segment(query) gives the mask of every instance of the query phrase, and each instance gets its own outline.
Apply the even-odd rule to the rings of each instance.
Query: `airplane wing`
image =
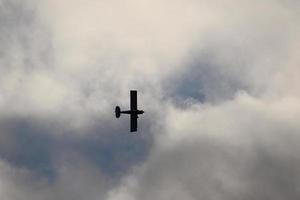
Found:
[[[133,110],[137,110],[137,91],[135,90],[131,90],[130,93],[130,109]]]
[[[130,127],[130,131],[133,132],[137,131],[137,121],[138,115],[134,114],[131,114],[130,117],[130,124],[131,122]]]

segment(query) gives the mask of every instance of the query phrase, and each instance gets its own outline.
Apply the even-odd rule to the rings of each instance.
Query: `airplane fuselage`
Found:
[[[130,114],[137,115],[142,114],[145,112],[142,110],[125,110],[127,111],[122,111],[119,113],[126,114]]]

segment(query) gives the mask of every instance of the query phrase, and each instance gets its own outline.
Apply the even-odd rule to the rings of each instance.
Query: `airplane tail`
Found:
[[[121,110],[119,106],[116,106],[115,110],[115,114],[116,118],[119,118],[121,114]]]

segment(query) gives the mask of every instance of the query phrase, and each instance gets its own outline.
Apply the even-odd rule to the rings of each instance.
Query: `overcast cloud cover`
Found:
[[[141,200],[155,199],[168,200],[249,200],[258,199],[291,200],[300,198],[300,47],[300,2],[295,0],[127,0],[0,0],[0,200]],[[147,112],[139,119],[139,134],[128,134],[129,120],[125,117],[115,120],[113,111],[115,105],[129,106],[129,89],[138,89],[139,105]]]

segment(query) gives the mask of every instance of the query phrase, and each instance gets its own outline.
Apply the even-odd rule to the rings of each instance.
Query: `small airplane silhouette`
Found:
[[[130,114],[130,132],[136,132],[137,130],[137,121],[138,115],[142,114],[145,112],[142,110],[138,110],[137,107],[137,91],[135,90],[130,90],[130,110],[122,111],[121,110],[119,106],[116,106],[115,110],[115,114],[116,118],[119,118],[121,114]]]

